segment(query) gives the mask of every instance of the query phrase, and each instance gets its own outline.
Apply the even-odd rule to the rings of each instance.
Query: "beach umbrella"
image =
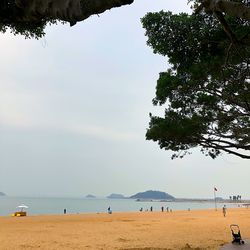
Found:
[[[26,209],[29,207],[23,204],[20,205],[16,207],[21,209],[21,211],[24,211],[22,210],[26,208]]]

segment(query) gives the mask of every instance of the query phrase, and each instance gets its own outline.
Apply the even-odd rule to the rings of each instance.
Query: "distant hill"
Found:
[[[112,199],[122,199],[126,198],[124,195],[120,194],[115,194],[113,193],[108,196],[107,197],[107,198]]]
[[[150,191],[141,192],[131,196],[130,198],[135,199],[144,199],[161,200],[174,200],[175,198],[167,193],[159,191],[155,191],[149,190]]]
[[[96,196],[89,194],[85,196],[87,197],[85,198],[96,198]]]
[[[0,196],[6,196],[6,194],[2,192],[0,192]]]

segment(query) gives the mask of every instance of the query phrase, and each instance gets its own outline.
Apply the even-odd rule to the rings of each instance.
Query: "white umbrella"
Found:
[[[17,208],[21,208],[21,210],[22,212],[24,208],[28,208],[29,207],[23,204],[18,206],[17,207]]]

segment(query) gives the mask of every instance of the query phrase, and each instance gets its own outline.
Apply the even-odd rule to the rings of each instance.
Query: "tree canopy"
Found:
[[[95,14],[99,14],[114,7],[120,7],[125,5],[132,4],[135,0],[0,0],[0,31],[5,32],[8,28],[15,34],[21,34],[28,38],[40,38],[45,34],[44,29],[47,24],[53,24],[58,22],[68,22],[72,25],[74,25],[78,22],[82,21]],[[210,14],[227,13],[232,16],[242,18],[246,20],[250,20],[250,8],[246,4],[249,0],[242,1],[238,0],[231,1],[225,0],[194,0],[195,4],[195,8],[197,12],[204,10]]]
[[[224,151],[245,158],[250,159],[249,151],[250,147],[250,123],[249,119],[250,109],[249,78],[250,27],[249,29],[250,15],[249,0],[188,0],[193,3],[194,14],[190,15],[184,14],[174,15],[170,12],[150,13],[141,20],[148,36],[148,45],[152,47],[154,52],[168,57],[171,68],[166,72],[162,72],[157,83],[156,96],[152,102],[156,105],[166,105],[165,117],[159,117],[151,115],[150,125],[146,135],[147,139],[157,141],[161,148],[170,149],[177,152],[173,157],[184,156],[191,148],[199,146],[204,153],[214,158]],[[112,8],[132,4],[135,0],[1,0],[0,5],[0,32],[4,32],[9,28],[13,34],[21,34],[28,38],[39,38],[43,36],[46,25],[61,22],[68,22],[73,25],[88,18],[92,15],[101,13]]]
[[[214,158],[218,156],[222,151],[250,160],[250,76],[249,67],[250,45],[249,40],[250,30],[249,21],[227,15],[216,18],[204,12],[195,13],[191,15],[185,14],[174,15],[170,12],[162,12],[156,13],[148,13],[142,20],[148,39],[147,44],[152,47],[154,52],[167,57],[171,66],[167,72],[160,73],[156,88],[156,96],[153,100],[154,105],[166,105],[165,116],[161,117],[150,115],[150,123],[146,135],[146,139],[158,142],[161,148],[174,151],[173,158],[182,157],[194,147],[200,147],[202,152]]]

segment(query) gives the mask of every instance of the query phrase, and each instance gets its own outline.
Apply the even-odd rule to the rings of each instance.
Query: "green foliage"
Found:
[[[15,23],[6,23],[1,25],[0,28],[0,32],[4,33],[8,30],[15,35],[22,35],[27,39],[33,38],[38,39],[44,36],[45,34],[44,30],[46,26],[47,22],[35,23],[31,23],[17,22]]]
[[[57,20],[52,20],[48,18],[46,19],[42,19],[38,21],[34,22],[34,21],[27,22],[19,21],[18,17],[22,15],[22,11],[16,7],[15,2],[15,0],[1,0],[0,3],[0,32],[4,33],[8,30],[9,30],[15,35],[22,35],[26,37],[24,38],[33,38],[38,39],[44,36],[45,34],[44,30],[47,24],[55,24]]]
[[[174,15],[170,12],[162,12],[156,13],[148,13],[142,20],[143,27],[146,29],[147,43],[152,48],[154,52],[168,57],[171,68],[166,72],[161,72],[156,88],[156,96],[153,100],[153,105],[166,105],[165,117],[150,116],[151,120],[146,135],[146,139],[157,141],[161,148],[177,152],[172,157],[183,157],[192,148],[200,146],[202,152],[214,158],[223,151],[234,154],[240,157],[250,159],[249,151],[250,147],[250,83],[249,64],[250,48],[248,38],[250,31],[249,25],[246,21],[225,17],[238,40],[236,44],[231,42],[217,19],[205,14],[194,15],[182,14]]]

